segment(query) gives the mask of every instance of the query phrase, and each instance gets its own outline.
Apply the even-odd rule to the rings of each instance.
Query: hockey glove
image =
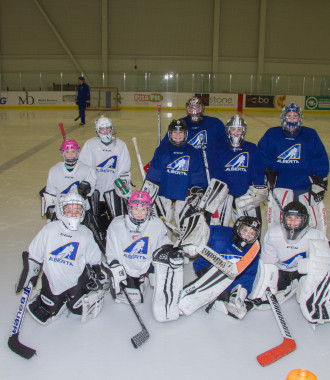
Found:
[[[114,181],[114,188],[117,195],[122,198],[127,199],[131,196],[132,189],[131,184],[131,173],[129,172],[125,172],[120,174],[118,178]]]
[[[187,203],[188,204],[197,211],[197,207],[198,207],[200,201],[204,194],[204,190],[201,187],[197,186],[193,186],[187,190],[186,199],[185,199]]]
[[[22,289],[27,287],[30,281],[31,281],[32,285],[35,286],[37,282],[38,278],[41,268],[41,264],[34,260],[29,258],[29,254],[26,250],[22,253],[23,265],[23,269],[17,284],[16,285],[16,293],[19,293]]]
[[[269,169],[265,169],[265,183],[268,187],[270,191],[273,191],[276,185],[278,176],[278,171],[276,171]]]
[[[108,275],[110,279],[110,292],[114,300],[117,296],[121,291],[121,283],[125,285],[128,283],[124,280],[126,280],[127,276],[124,266],[120,264],[117,260],[113,260],[110,265],[106,264],[104,264],[104,269]]]
[[[77,189],[79,194],[85,199],[86,199],[88,194],[90,193],[91,189],[91,184],[86,181],[81,181],[78,186]]]
[[[327,189],[328,181],[326,177],[324,178],[314,175],[310,175],[309,178],[311,183],[309,191],[309,201],[310,205],[312,204],[313,200],[317,203],[321,202],[324,198],[325,192]]]

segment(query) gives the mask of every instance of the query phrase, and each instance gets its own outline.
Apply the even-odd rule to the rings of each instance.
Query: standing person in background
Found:
[[[81,120],[80,126],[81,125],[85,125],[85,113],[86,107],[90,107],[90,91],[89,86],[85,83],[85,79],[83,76],[79,76],[81,77],[78,77],[78,82],[77,95],[76,104],[78,105],[79,113]]]

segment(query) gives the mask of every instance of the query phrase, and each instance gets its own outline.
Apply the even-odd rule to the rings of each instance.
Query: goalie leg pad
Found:
[[[305,193],[299,196],[299,202],[301,202],[307,209],[310,216],[309,221],[309,223],[310,227],[319,230],[325,234],[326,236],[327,230],[327,223],[326,210],[323,201],[320,201],[320,202],[316,204],[310,205],[308,195],[308,193]]]
[[[120,197],[116,194],[115,190],[112,190],[105,192],[103,196],[110,216],[111,220],[118,216],[122,215],[127,214],[128,209],[127,205],[128,201],[124,198]]]
[[[97,291],[93,291],[87,294],[82,297],[82,312],[81,323],[84,323],[90,320],[95,318],[98,314],[99,315],[103,307],[105,291],[103,290],[99,290]]]
[[[147,277],[146,276],[142,276],[139,278],[132,277],[128,275],[127,276],[127,285],[123,285],[130,298],[134,305],[139,304],[144,302],[144,295],[146,290],[149,283],[149,281]],[[116,297],[115,300],[116,303],[122,303],[129,304],[129,303],[124,293],[120,292]]]
[[[267,214],[267,218],[268,226],[274,225],[276,224],[280,224],[281,218],[281,211],[280,207],[277,203],[272,193],[273,192],[269,192],[268,203]],[[283,208],[289,203],[293,201],[294,197],[293,191],[289,189],[281,188],[275,188],[273,191],[277,199],[282,206]]]
[[[153,204],[157,196],[159,189],[159,185],[146,179],[143,184],[141,190],[142,191],[146,191],[149,195],[152,201]]]
[[[154,207],[156,215],[159,217],[163,216],[168,222],[171,222],[174,214],[173,205],[171,200],[162,196],[160,196],[156,198]]]
[[[220,205],[217,211],[218,211],[219,221],[218,219],[219,224],[225,226],[229,226],[229,225],[231,218],[233,202],[234,198],[231,194],[228,194],[226,198],[224,200]],[[214,218],[212,217],[211,225],[216,224],[213,220]]]
[[[185,286],[181,294],[179,304],[180,312],[186,316],[190,315],[201,307],[206,305],[210,303],[218,297],[233,281],[233,279],[231,279],[216,268],[212,266],[205,274],[191,283]]]

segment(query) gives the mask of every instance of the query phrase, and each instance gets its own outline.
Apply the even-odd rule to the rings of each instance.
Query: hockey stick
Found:
[[[296,344],[290,332],[284,317],[281,310],[280,306],[275,296],[271,292],[267,287],[266,295],[280,329],[282,334],[284,338],[282,344],[279,345],[259,355],[257,359],[261,366],[266,366],[276,361],[290,353],[295,350]]]
[[[139,149],[137,143],[137,138],[135,137],[133,137],[132,140],[133,143],[135,148],[136,153],[139,166],[143,180],[145,180],[145,174],[141,159],[140,152],[139,154]]]
[[[80,113],[74,120],[75,121],[79,120],[81,117]]]
[[[36,350],[27,346],[26,346],[19,341],[19,334],[25,313],[29,298],[32,291],[33,286],[31,282],[29,282],[28,286],[24,289],[13,325],[11,331],[8,341],[8,345],[11,350],[22,357],[26,359],[30,359],[34,355],[36,354]]]
[[[273,190],[271,191],[270,192],[270,193],[277,204],[281,212],[285,211],[284,210],[284,207],[283,206],[276,195],[275,195]]]
[[[63,138],[63,140],[66,140],[66,134],[64,128],[63,123],[59,123],[59,127],[60,127]]]
[[[122,290],[138,320],[142,328],[142,330],[131,338],[132,343],[135,348],[137,348],[141,346],[150,337],[149,333],[144,324],[134,304],[130,298],[125,288],[122,284],[120,284]]]
[[[161,105],[157,105],[158,121],[158,145],[160,145],[161,141]]]
[[[203,156],[205,169],[208,185],[210,184],[210,176],[208,163],[207,158],[206,150],[204,140],[204,136],[201,134],[199,137],[199,138],[201,145]]]

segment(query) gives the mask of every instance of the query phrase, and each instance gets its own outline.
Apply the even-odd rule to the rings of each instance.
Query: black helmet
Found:
[[[169,140],[174,146],[179,147],[183,146],[186,143],[187,139],[188,132],[188,128],[184,120],[177,120],[173,119],[168,128],[168,136]],[[180,142],[174,141],[172,138],[172,132],[174,131],[183,131],[184,133],[184,139]]]
[[[259,238],[261,231],[261,224],[257,218],[248,216],[241,216],[241,217],[237,219],[233,227],[233,229],[235,245],[242,249],[243,248],[247,245],[251,245],[252,244]],[[254,236],[251,236],[251,238],[247,238],[245,235],[244,231],[246,227],[252,228],[255,232]]]
[[[286,236],[287,240],[296,240],[303,230],[308,226],[309,220],[309,215],[307,209],[303,204],[298,201],[293,201],[286,205],[284,209],[282,214],[281,223],[284,228],[286,232]],[[292,224],[287,218],[291,216],[296,216],[301,220],[300,224],[296,226]]]

